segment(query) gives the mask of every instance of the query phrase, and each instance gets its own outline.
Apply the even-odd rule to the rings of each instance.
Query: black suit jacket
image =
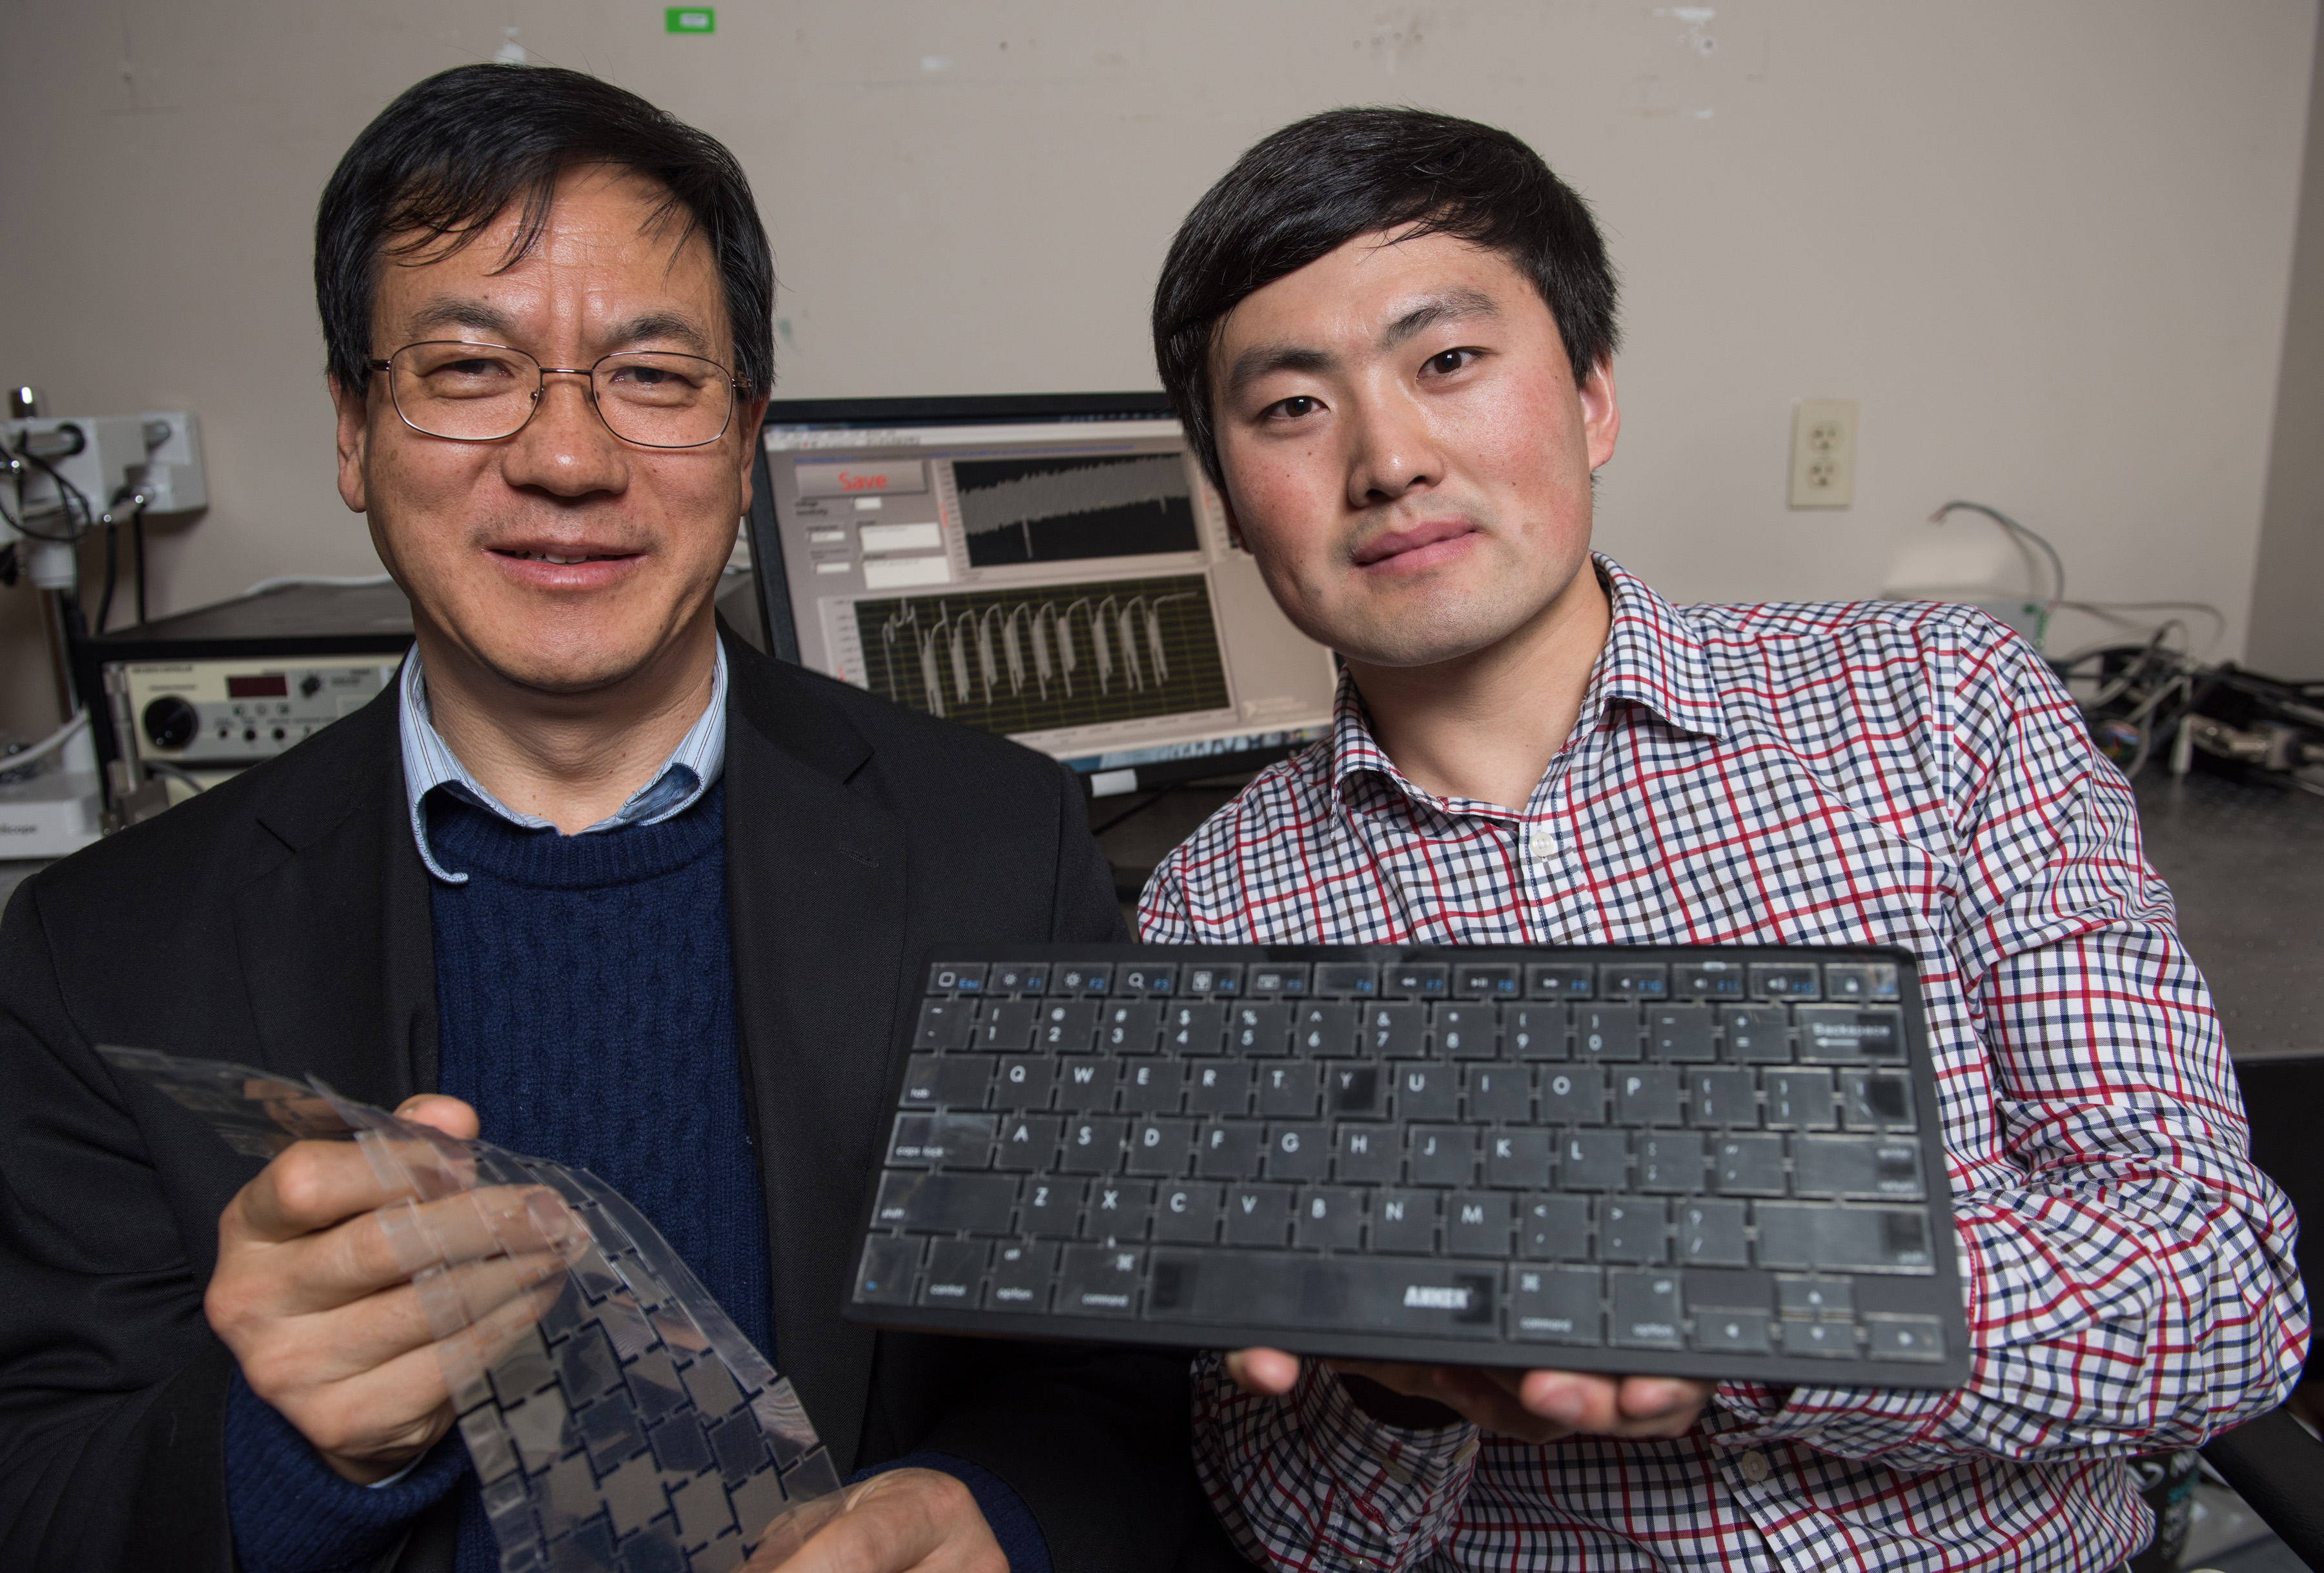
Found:
[[[220,1439],[232,1361],[202,1317],[220,1210],[257,1169],[170,1101],[108,1072],[92,1047],[114,1043],[319,1075],[346,1093],[385,1107],[435,1084],[438,1040],[428,883],[409,830],[392,692],[273,761],[25,880],[0,924],[0,1562],[11,1568],[231,1568]],[[1183,1359],[871,1331],[840,1319],[864,1195],[902,1076],[903,1026],[924,947],[945,939],[1107,939],[1121,929],[1107,871],[1088,832],[1078,790],[1055,764],[1003,741],[925,718],[728,641],[727,878],[742,1079],[768,1212],[776,1353],[843,1472],[918,1449],[973,1458],[1014,1487],[1038,1520],[1058,1570],[1188,1568],[1231,1559],[1192,1481]],[[450,1504],[421,1521],[392,1561],[413,1573],[450,1568]]]

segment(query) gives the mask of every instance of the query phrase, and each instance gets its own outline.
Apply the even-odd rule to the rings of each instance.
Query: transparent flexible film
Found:
[[[206,1119],[235,1151],[265,1159],[302,1139],[353,1139],[384,1188],[401,1195],[374,1216],[420,1297],[506,1573],[712,1573],[774,1568],[844,1504],[836,1474],[790,1384],[754,1348],[649,1221],[594,1174],[476,1141],[466,1142],[338,1095],[317,1078],[301,1084],[247,1066],[108,1047],[103,1056]]]

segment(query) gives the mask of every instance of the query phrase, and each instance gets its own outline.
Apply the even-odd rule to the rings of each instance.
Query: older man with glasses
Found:
[[[180,1110],[115,1081],[95,1046],[124,1044],[309,1074],[441,1129],[592,1169],[636,1202],[752,1340],[789,1375],[836,1461],[871,1483],[790,1564],[802,1568],[1176,1568],[1229,1555],[1192,1482],[1184,1366],[1166,1358],[1010,1348],[860,1329],[838,1318],[916,958],[938,938],[1111,939],[1120,923],[1074,784],[1048,760],[772,661],[720,632],[712,597],[748,500],[751,450],[771,378],[771,260],[745,181],[724,148],[630,95],[576,72],[480,65],[436,76],[400,97],[355,142],[322,198],[315,265],[337,422],[338,486],[411,603],[417,643],[393,693],[273,761],[25,882],[0,935],[0,1562],[12,1568],[481,1569],[499,1566],[423,1310],[374,1211],[393,1199],[352,1145],[301,1142],[264,1165],[231,1154]]]

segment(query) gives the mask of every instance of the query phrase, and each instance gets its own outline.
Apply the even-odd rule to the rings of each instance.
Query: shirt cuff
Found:
[[[224,1447],[228,1510],[238,1563],[244,1573],[320,1573],[363,1564],[378,1556],[414,1517],[449,1494],[466,1469],[466,1455],[456,1433],[449,1434],[400,1475],[370,1487],[346,1480],[329,1468],[309,1441],[282,1415],[251,1391],[238,1369],[231,1380],[225,1421]]]
[[[1010,1573],[1052,1573],[1045,1539],[1032,1513],[1014,1490],[990,1471],[967,1459],[937,1452],[910,1454],[860,1471],[851,1482],[863,1480],[895,1470],[910,1467],[926,1468],[950,1475],[968,1487],[992,1535],[1008,1559]]]

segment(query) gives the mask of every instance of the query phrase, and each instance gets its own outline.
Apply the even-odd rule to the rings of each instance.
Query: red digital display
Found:
[[[251,676],[230,676],[226,679],[228,696],[235,699],[280,697],[288,697],[287,677],[280,673]]]

